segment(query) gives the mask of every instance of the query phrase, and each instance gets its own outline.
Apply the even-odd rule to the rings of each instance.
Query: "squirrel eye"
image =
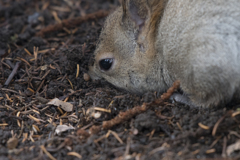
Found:
[[[113,61],[113,59],[112,58],[109,58],[101,60],[100,59],[99,64],[100,68],[105,71],[109,70],[111,68]]]

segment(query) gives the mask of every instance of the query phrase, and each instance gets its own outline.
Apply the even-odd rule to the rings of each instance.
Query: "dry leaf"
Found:
[[[48,65],[43,65],[45,66],[41,66],[41,70],[46,70],[48,67]]]
[[[229,145],[227,148],[226,152],[228,156],[230,156],[232,152],[233,153],[235,151],[240,150],[240,140],[239,140],[233,144]]]
[[[67,112],[71,112],[73,109],[73,105],[70,103],[62,101],[57,98],[52,99],[50,102],[46,103],[49,104],[61,107],[61,108]]]
[[[76,129],[74,127],[65,125],[58,125],[56,128],[55,133],[59,135],[59,134],[63,132],[71,129]]]
[[[15,137],[10,138],[7,142],[7,147],[8,149],[12,149],[16,148],[16,147],[18,144],[18,139]]]

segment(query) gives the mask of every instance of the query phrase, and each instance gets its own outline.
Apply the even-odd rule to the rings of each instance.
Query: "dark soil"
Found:
[[[117,116],[122,111],[126,111],[145,102],[152,102],[157,96],[153,93],[147,93],[140,97],[115,88],[104,80],[97,81],[85,80],[83,74],[88,72],[88,64],[93,52],[105,18],[97,15],[94,19],[89,18],[77,26],[68,27],[44,33],[40,36],[35,36],[40,30],[61,20],[87,16],[100,10],[113,11],[119,4],[118,0],[49,0],[1,0],[0,5],[0,55],[1,59],[0,66],[0,160],[31,159],[97,159],[137,159],[165,159],[240,159],[239,145],[240,133],[240,105],[232,104],[224,107],[212,108],[192,108],[179,104],[168,102],[163,105],[152,107],[147,111],[117,125],[108,130],[102,130],[95,134],[89,134],[89,130],[93,125],[100,126],[103,121],[110,120]],[[57,106],[46,104],[54,98],[73,104],[73,110],[69,113]],[[56,135],[56,127],[60,125],[71,126],[75,128]],[[235,148],[231,150],[232,144],[237,144]],[[79,74],[77,77],[78,68],[79,64]],[[101,112],[97,107],[102,108]]]

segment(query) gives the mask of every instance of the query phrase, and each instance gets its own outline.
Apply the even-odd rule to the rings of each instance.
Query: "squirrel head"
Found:
[[[155,38],[157,33],[157,29],[161,14],[161,10],[163,10],[163,2],[159,2],[159,0],[122,0],[122,5],[106,19],[102,32],[101,32],[98,44],[94,54],[95,58],[94,64],[89,66],[89,74],[92,79],[96,79],[103,78],[114,85],[132,92],[141,94],[147,91],[154,91],[158,90],[157,84],[161,83],[161,78],[159,77],[160,71],[159,63],[156,56],[155,43]]]

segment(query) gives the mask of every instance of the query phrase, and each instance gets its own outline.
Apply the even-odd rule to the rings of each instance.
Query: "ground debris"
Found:
[[[227,148],[226,152],[228,156],[230,156],[232,152],[233,153],[235,151],[239,151],[240,149],[240,140],[239,140],[233,144],[229,145]]]
[[[55,130],[55,133],[59,135],[63,132],[68,131],[66,130],[76,129],[74,127],[65,125],[58,125]]]
[[[60,107],[67,112],[71,112],[73,109],[73,105],[67,102],[62,101],[57,98],[52,99],[50,102],[46,103],[49,105],[54,105]]]
[[[192,159],[239,159],[239,133],[240,117],[239,102],[216,108],[193,108],[179,104],[167,100],[177,87],[172,88],[160,98],[158,93],[146,93],[141,96],[125,92],[114,87],[102,79],[95,81],[91,80],[88,74],[88,66],[94,58],[93,56],[105,17],[114,10],[121,0],[68,0],[50,1],[40,0],[36,1],[26,0],[19,1],[9,0],[0,2],[0,141],[0,159],[56,159],[60,160],[67,159],[164,159],[177,159],[181,160]]]

